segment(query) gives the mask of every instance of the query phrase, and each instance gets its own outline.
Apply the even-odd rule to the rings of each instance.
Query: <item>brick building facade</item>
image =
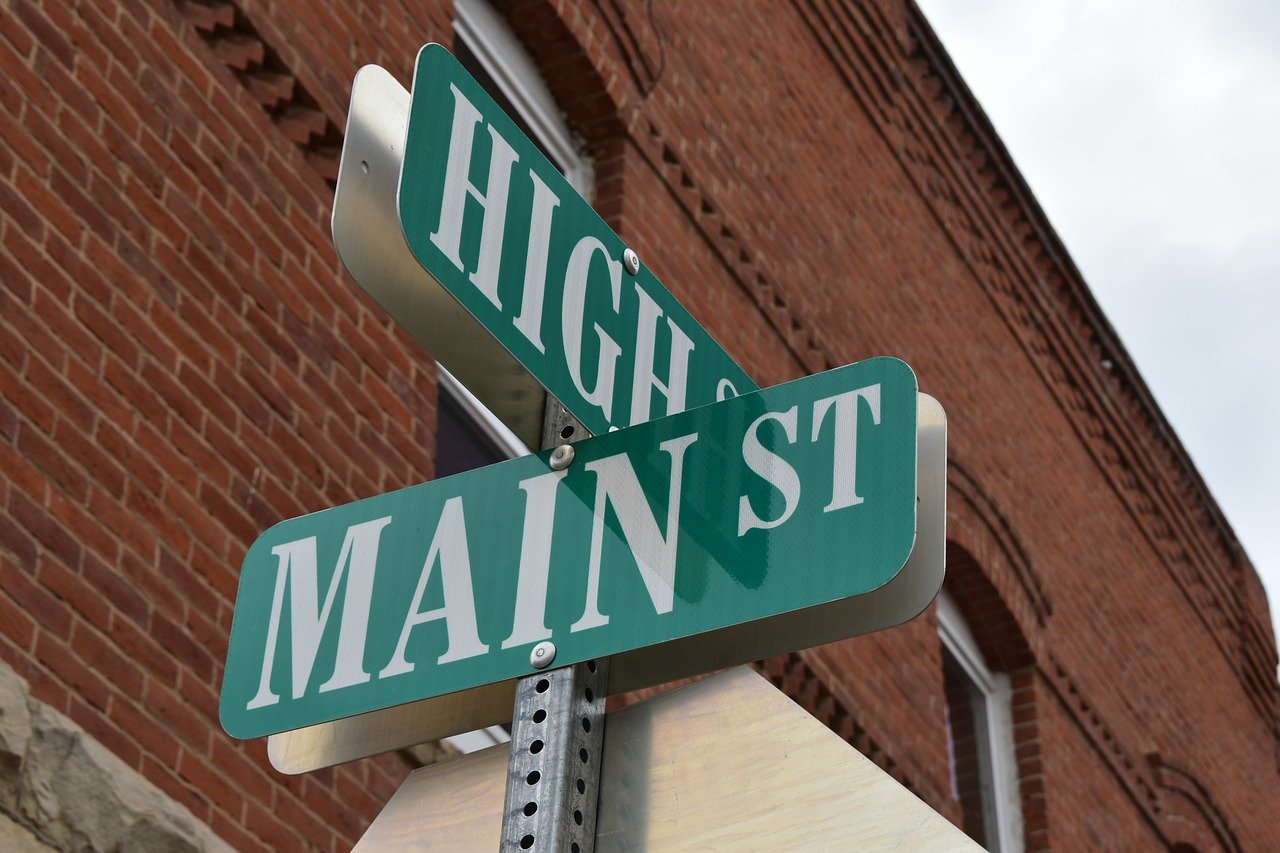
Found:
[[[1266,599],[1252,566],[995,134],[911,0],[793,0],[769,4],[518,0],[494,5],[539,72],[591,163],[593,205],[763,387],[881,353],[903,357],[950,415],[947,604],[895,630],[760,663],[773,682],[943,814],[994,847],[989,805],[969,798],[972,755],[961,724],[982,704],[961,681],[989,677],[1007,712],[1010,848],[1269,850],[1280,844],[1280,696]],[[29,719],[25,735],[0,737],[0,830],[62,846],[103,831],[34,795],[52,730],[83,742],[119,783],[162,794],[164,818],[148,819],[209,850],[221,839],[238,850],[349,849],[408,771],[434,753],[412,749],[293,778],[271,770],[263,742],[234,742],[219,729],[217,700],[241,558],[258,533],[276,521],[433,477],[440,387],[435,365],[345,274],[328,235],[350,80],[359,64],[379,63],[408,86],[416,49],[429,40],[455,45],[453,4],[274,0],[8,0],[0,17],[3,127],[0,162],[0,655],[20,693],[0,720]]]

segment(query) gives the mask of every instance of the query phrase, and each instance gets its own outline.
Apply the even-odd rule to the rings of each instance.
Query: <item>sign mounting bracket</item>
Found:
[[[608,690],[609,659],[600,659],[539,672],[520,679],[516,685],[504,807],[501,849],[505,852],[533,849],[589,853],[593,851],[605,721],[605,700]],[[545,400],[541,445],[545,450],[591,434],[549,392]],[[546,641],[535,646],[530,656],[534,666],[545,666],[554,660],[555,646]]]

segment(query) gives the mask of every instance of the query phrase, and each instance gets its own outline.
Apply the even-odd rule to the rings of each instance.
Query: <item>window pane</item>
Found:
[[[463,410],[448,390],[441,386],[439,397],[437,432],[437,444],[435,460],[437,478],[446,476],[501,461],[508,457],[487,436],[470,415]]]

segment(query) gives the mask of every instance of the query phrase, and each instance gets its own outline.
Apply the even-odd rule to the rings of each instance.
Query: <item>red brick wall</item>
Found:
[[[404,69],[448,11],[376,27],[342,25],[321,5],[302,15],[263,16],[256,5],[173,3],[16,3],[3,14],[4,144],[0,147],[3,289],[0,293],[0,451],[4,476],[0,480],[0,654],[32,683],[34,695],[66,714],[240,849],[349,848],[408,769],[397,755],[292,780],[268,770],[263,742],[232,742],[217,725],[217,700],[239,566],[248,543],[274,521],[430,478],[435,391],[433,366],[344,277],[328,236],[331,191],[298,143],[341,121],[355,57]],[[296,69],[291,102],[274,101],[291,83],[254,70],[265,60],[272,73]],[[371,43],[349,44],[350,32],[374,32]]]
[[[904,357],[951,416],[950,527],[953,589],[992,665],[1012,673],[1022,806],[1028,847],[1152,847],[1175,842],[1179,821],[1218,843],[1262,850],[1280,834],[1272,804],[1280,799],[1274,645],[1256,578],[1186,460],[1057,243],[909,4],[883,3],[647,4],[631,0],[581,4],[519,2],[503,5],[597,162],[596,206],[678,296],[763,385],[883,352]],[[431,477],[435,392],[433,365],[346,277],[328,238],[331,187],[351,77],[359,64],[382,63],[405,83],[420,44],[451,40],[449,4],[138,0],[107,4],[14,1],[0,17],[3,126],[0,157],[0,652],[51,703],[241,849],[349,848],[411,765],[398,754],[292,779],[269,770],[263,742],[232,742],[216,724],[217,695],[240,561],[249,543],[271,522]],[[928,615],[893,631],[765,663],[764,671],[951,819],[937,623]]]

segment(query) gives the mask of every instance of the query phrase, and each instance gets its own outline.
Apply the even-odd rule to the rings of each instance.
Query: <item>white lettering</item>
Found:
[[[598,475],[584,614],[569,629],[575,632],[608,624],[609,616],[599,612],[598,598],[606,507],[612,501],[623,539],[631,551],[656,613],[669,613],[673,606],[684,452],[699,437],[695,433],[665,441],[658,448],[672,457],[665,534],[660,530],[628,457],[623,453],[597,460],[584,466]]]
[[[481,114],[451,82],[455,105],[438,228],[429,238],[461,272],[465,270],[460,251],[463,221],[468,194],[481,204],[484,213],[477,266],[468,278],[496,307],[502,308],[497,289],[511,169],[518,156],[492,125],[487,128],[492,141],[487,192],[483,193],[471,182],[469,176],[476,125],[481,121]]]
[[[716,394],[716,401],[721,402],[732,397],[737,397],[741,395],[731,381],[727,379],[721,379],[717,385]]]
[[[445,620],[448,642],[447,650],[436,661],[440,664],[477,656],[488,651],[488,646],[480,641],[478,635],[463,503],[461,496],[446,500],[392,659],[378,675],[383,678],[412,672],[417,664],[406,661],[405,652],[412,629],[418,625],[435,620]],[[423,612],[421,608],[425,590],[438,557],[440,565],[443,590],[443,606]]]
[[[526,493],[525,512],[518,577],[513,632],[500,646],[504,649],[540,641],[551,637],[553,632],[545,626],[545,612],[548,584],[552,532],[558,483],[568,472],[564,470],[551,472],[521,481],[518,487]]]
[[[780,517],[771,521],[763,520],[754,512],[746,495],[740,496],[739,507],[738,536],[743,536],[748,530],[774,528],[786,522],[794,512],[798,503],[801,487],[800,479],[794,467],[765,447],[759,438],[758,429],[767,419],[782,424],[788,443],[793,444],[797,441],[797,422],[798,408],[794,406],[785,412],[767,412],[758,417],[747,429],[743,442],[743,460],[752,471],[781,492],[784,500],[784,507]]]
[[[575,386],[586,402],[600,407],[606,420],[611,420],[616,363],[622,349],[598,323],[593,326],[600,343],[595,389],[587,390],[582,375],[582,344],[587,282],[593,254],[599,253],[606,263],[610,280],[612,308],[617,313],[620,309],[622,264],[611,258],[604,244],[595,236],[584,236],[574,247],[566,268],[562,307],[562,322],[564,351],[570,376]]]
[[[870,409],[873,424],[880,424],[880,386],[876,384],[815,401],[811,441],[817,441],[826,412],[834,407],[833,487],[831,500],[824,508],[824,513],[861,504],[864,499],[856,493],[857,430],[858,422],[858,398],[866,399]]]
[[[637,322],[636,348],[631,407],[631,425],[643,423],[650,420],[651,388],[657,388],[667,399],[666,416],[684,411],[689,360],[694,344],[669,317],[667,323],[671,333],[671,344],[668,384],[663,384],[654,373],[656,328],[657,320],[662,314],[660,307],[638,283],[634,286],[639,297],[639,314]]]
[[[306,690],[321,640],[330,619],[342,579],[347,576],[334,670],[330,678],[319,687],[320,693],[369,681],[370,675],[362,668],[373,583],[381,530],[392,521],[390,516],[348,527],[322,607],[318,601],[317,539],[310,537],[276,546],[271,551],[279,560],[258,691],[245,708],[250,710],[279,703],[280,697],[270,688],[285,589],[292,573],[291,604],[292,698],[300,698]]]
[[[521,309],[519,314],[514,320],[515,327],[541,352],[545,353],[545,348],[540,335],[543,316],[543,309],[552,221],[554,213],[560,203],[559,199],[532,170],[530,176],[534,189]]]

